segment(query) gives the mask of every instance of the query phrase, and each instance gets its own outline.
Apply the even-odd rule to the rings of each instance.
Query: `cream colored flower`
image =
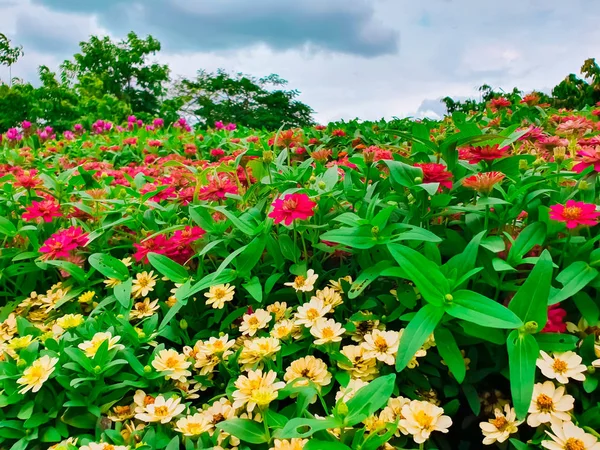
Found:
[[[151,292],[152,292],[156,283],[157,276],[153,274],[153,271],[148,272],[144,271],[136,274],[136,279],[133,281],[131,293],[133,298],[146,297]]]
[[[310,333],[316,338],[314,342],[315,345],[323,345],[332,342],[339,342],[342,340],[342,336],[346,330],[338,323],[333,319],[319,318],[310,329]]]
[[[8,341],[6,348],[7,352],[12,356],[10,357],[16,358],[17,356],[16,352],[17,352],[28,347],[34,339],[32,335],[27,335],[20,337],[14,337]]]
[[[110,278],[103,280],[104,285],[105,284],[107,288],[113,288],[121,284],[121,280],[120,280],[116,278]]]
[[[59,359],[54,357],[50,357],[45,355],[34,361],[31,366],[25,369],[22,376],[16,382],[23,387],[19,391],[20,394],[24,394],[30,390],[33,392],[38,392],[44,383],[55,370],[55,365],[58,363]]]
[[[323,300],[324,304],[330,306],[332,310],[344,303],[340,294],[336,289],[330,287],[326,287],[322,290],[317,290],[315,296],[320,299]]]
[[[444,415],[443,409],[428,402],[423,401],[413,400],[408,404],[403,406],[402,411],[403,418],[398,423],[412,435],[415,442],[419,444],[425,442],[433,431],[439,431],[443,433],[447,433],[449,428],[452,424],[451,417]]]
[[[286,315],[291,308],[287,308],[287,303],[283,302],[276,302],[272,304],[267,306],[267,311],[275,315],[275,321],[277,322],[285,318]]]
[[[494,412],[495,417],[486,422],[482,422],[479,424],[484,436],[483,443],[485,445],[491,445],[497,442],[502,443],[506,441],[510,436],[518,431],[518,426],[524,421],[516,421],[516,411],[508,405],[505,405],[504,412],[500,409],[496,409]]]
[[[186,378],[191,376],[191,373],[188,369],[192,362],[186,361],[185,356],[172,349],[167,350],[163,350],[159,351],[157,355],[152,362],[152,365],[156,370],[167,378],[182,382],[186,381]]]
[[[368,385],[368,382],[363,381],[359,379],[351,379],[346,387],[340,387],[340,389],[336,394],[335,398],[336,402],[339,401],[348,402],[357,392],[361,388]]]
[[[541,445],[547,449],[552,450],[600,450],[600,444],[595,436],[586,432],[582,429],[578,427],[571,422],[553,423],[551,427],[553,433],[546,431],[552,440],[545,440],[541,442]]]
[[[364,336],[365,341],[360,345],[366,350],[365,357],[370,358],[374,358],[389,365],[394,365],[396,356],[398,349],[399,337],[399,333],[395,331],[382,331],[377,329]]]
[[[236,417],[236,409],[233,405],[228,398],[222,398],[215,402],[202,413],[207,416],[209,422],[212,426],[212,428],[208,430],[211,435],[213,434],[215,425],[225,420],[231,419]]]
[[[66,314],[56,320],[56,324],[63,330],[67,330],[75,328],[82,324],[84,321],[84,317],[80,314]]]
[[[566,322],[566,326],[568,331],[575,334],[586,335],[589,328],[589,325],[585,318],[582,317],[578,322],[577,324],[570,322]]]
[[[135,413],[143,413],[148,405],[154,403],[156,398],[150,395],[147,395],[144,391],[140,390],[136,390],[133,398]]]
[[[353,364],[350,366],[343,362],[338,362],[338,366],[342,369],[350,372],[351,378],[358,378],[364,381],[369,381],[375,378],[375,376],[378,372],[377,365],[377,360],[366,356],[366,351],[362,346],[348,345],[342,348],[340,352]]]
[[[352,277],[348,275],[337,280],[330,280],[329,283],[330,287],[334,289],[340,293],[344,293],[341,281],[345,281],[349,284],[352,285],[353,279],[352,281]]]
[[[295,323],[298,325],[303,325],[308,328],[312,327],[317,321],[331,311],[331,306],[325,305],[322,299],[313,296],[310,301],[298,307],[295,317]]]
[[[532,398],[529,409],[529,415],[527,419],[527,424],[532,427],[536,427],[543,423],[559,423],[565,421],[571,421],[571,417],[569,413],[574,407],[574,398],[566,393],[564,386],[555,387],[553,381],[545,381],[547,382],[535,384]]]
[[[271,450],[302,450],[308,441],[308,439],[293,438],[291,439],[274,439],[274,446],[269,449]]]
[[[104,341],[108,341],[108,350],[116,349],[120,350],[124,349],[124,346],[118,343],[120,336],[114,336],[114,338],[110,332],[98,332],[93,336],[91,340],[82,342],[78,346],[89,358],[93,358],[100,347]]]
[[[157,396],[153,403],[146,404],[144,411],[136,414],[135,418],[145,422],[160,422],[164,424],[170,422],[176,416],[182,413],[185,409],[185,405],[180,405],[180,398],[172,398],[166,399],[161,395]]]
[[[304,380],[294,383],[295,386],[307,386],[309,383],[308,379],[319,386],[327,386],[331,381],[331,375],[327,370],[327,365],[322,360],[311,355],[309,355],[293,361],[287,369],[283,379],[287,382],[290,382],[304,377]]]
[[[310,268],[307,272],[306,276],[301,276],[303,275],[296,276],[293,282],[288,282],[284,283],[284,285],[293,287],[297,292],[309,292],[314,289],[314,285],[319,276]]]
[[[260,368],[264,367],[264,361],[269,360],[275,360],[275,354],[281,350],[280,342],[278,339],[271,337],[263,337],[261,338],[256,338],[245,341],[244,346],[238,359],[238,363],[243,365],[241,370],[246,370]]]
[[[225,306],[225,302],[229,302],[233,300],[235,293],[235,287],[231,286],[227,283],[228,284],[222,284],[209,287],[209,292],[205,293],[204,296],[207,297],[206,305],[211,306],[216,309],[221,309]]]
[[[158,299],[151,302],[150,298],[146,297],[143,302],[136,302],[130,312],[130,319],[137,320],[154,315],[159,308],[158,303]]]
[[[244,314],[240,328],[240,332],[244,335],[250,336],[254,336],[258,330],[267,327],[268,323],[273,319],[270,313],[263,309],[257,309],[254,313],[250,314]]]
[[[133,418],[135,414],[135,404],[130,404],[132,405],[115,406],[109,411],[108,417],[111,421],[116,422],[121,422],[128,419]]]
[[[86,445],[80,447],[79,450],[129,450],[129,446],[118,445],[114,445],[107,443],[99,443],[91,442]]]
[[[598,368],[600,368],[600,359],[599,359],[592,361],[592,366]]]
[[[248,376],[240,375],[234,384],[237,389],[232,395],[234,400],[233,407],[236,409],[245,405],[248,412],[252,412],[257,405],[262,408],[268,405],[269,403],[277,398],[277,391],[285,387],[285,383],[276,381],[277,374],[272,371],[263,374],[261,369],[254,371],[248,371]]]
[[[208,431],[212,428],[212,424],[206,414],[197,413],[177,420],[175,430],[187,436],[198,436],[203,433]]]
[[[538,358],[537,365],[543,375],[550,379],[555,379],[560,383],[565,384],[569,382],[569,378],[580,381],[584,381],[585,377],[584,373],[588,368],[582,362],[582,358],[574,352],[570,351],[562,353],[554,353],[552,357],[543,351],[540,351],[541,358]]]
[[[271,336],[280,340],[284,340],[292,337],[297,339],[302,335],[301,330],[294,321],[288,319],[284,319],[274,324],[273,328],[270,333]]]
[[[402,408],[406,405],[410,404],[411,400],[407,398],[399,396],[401,397],[390,398],[386,407],[381,411],[380,417],[384,422],[389,423],[398,423],[398,428],[395,433],[396,436],[399,437],[401,433],[407,435],[405,434],[409,434],[407,430],[400,426],[399,421],[405,418],[402,414]]]

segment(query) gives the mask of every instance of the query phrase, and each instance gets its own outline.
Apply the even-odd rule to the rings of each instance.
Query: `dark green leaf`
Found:
[[[422,307],[413,318],[404,330],[400,339],[396,362],[396,371],[403,371],[416,353],[427,339],[434,331],[444,314],[443,308],[428,304]]]

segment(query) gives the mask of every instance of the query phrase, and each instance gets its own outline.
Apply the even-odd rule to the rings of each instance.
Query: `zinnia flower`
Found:
[[[327,319],[322,317],[318,319],[310,329],[310,333],[317,338],[314,342],[315,345],[322,345],[331,342],[340,342],[345,331],[343,327],[333,319]]]
[[[572,200],[568,200],[565,205],[558,204],[550,206],[550,219],[557,221],[565,222],[568,229],[576,228],[579,225],[592,226],[597,225],[600,212],[596,212],[596,205]]]
[[[596,172],[600,172],[600,146],[593,147],[585,147],[578,151],[576,160],[578,163],[573,166],[572,170],[578,173],[580,173],[588,167],[592,166]]]
[[[565,310],[558,305],[553,305],[548,308],[548,320],[546,326],[540,331],[543,333],[563,333],[567,331],[567,325],[563,322],[567,314],[566,310]]]
[[[250,314],[244,314],[241,325],[239,330],[243,335],[254,336],[258,330],[267,327],[268,323],[272,320],[272,316],[268,311],[261,309],[257,309],[254,313]]]
[[[383,331],[376,329],[363,337],[365,341],[361,345],[366,350],[365,357],[370,358],[374,358],[389,365],[394,365],[396,354],[398,349],[400,334],[395,331]]]
[[[541,445],[547,449],[552,450],[600,450],[600,444],[595,436],[586,432],[582,429],[578,427],[571,422],[560,423],[552,424],[551,428],[553,433],[546,431],[552,440],[545,440],[541,442]]]
[[[555,379],[560,383],[565,384],[569,382],[569,378],[580,381],[586,380],[584,374],[587,370],[586,366],[582,362],[582,358],[574,352],[570,351],[562,353],[554,353],[552,357],[542,350],[540,352],[541,358],[538,358],[537,365],[540,369],[543,375],[550,379]]]
[[[311,355],[293,361],[287,369],[283,379],[287,382],[290,382],[302,378],[306,379],[293,384],[296,386],[308,386],[308,382],[309,380],[319,386],[326,386],[331,382],[332,376],[327,370],[327,365],[322,360]]]
[[[498,159],[504,157],[509,149],[509,147],[505,147],[499,148],[499,143],[493,146],[474,147],[469,148],[469,154],[468,158],[470,164],[476,164],[481,161],[490,161]]]
[[[280,198],[275,200],[272,205],[274,210],[267,216],[273,219],[276,224],[283,222],[288,226],[292,224],[295,219],[305,220],[313,216],[316,205],[306,194],[294,194],[288,194],[282,199]]]
[[[426,401],[413,400],[402,408],[402,415],[405,417],[399,421],[400,425],[407,430],[408,433],[412,435],[415,442],[419,444],[425,442],[433,431],[439,431],[443,433],[447,433],[449,428],[452,424],[452,419],[448,416],[444,415],[444,409]]]
[[[208,431],[212,428],[212,424],[208,416],[205,414],[196,413],[196,414],[179,419],[176,424],[175,430],[187,436],[198,436],[203,433]]]
[[[484,436],[483,443],[485,445],[491,445],[497,442],[501,443],[506,441],[510,436],[518,431],[518,426],[524,421],[516,421],[516,411],[507,404],[504,408],[504,413],[500,408],[495,409],[494,413],[495,417],[486,422],[482,422],[479,424]]]
[[[225,302],[229,302],[233,300],[235,292],[235,287],[228,284],[221,284],[219,285],[211,286],[208,292],[203,295],[207,298],[206,305],[212,305],[213,308],[220,309],[224,308]]]
[[[307,292],[311,292],[314,288],[314,284],[318,278],[318,276],[311,268],[307,272],[306,276],[299,275],[295,277],[294,282],[287,282],[283,284],[287,286],[292,286],[296,291]]]
[[[494,186],[505,178],[504,173],[494,171],[492,172],[478,173],[475,175],[463,179],[462,184],[464,186],[476,190],[476,191],[484,194],[488,194],[492,191]]]
[[[131,291],[131,295],[135,298],[142,297],[146,297],[153,289],[156,283],[157,276],[153,274],[153,271],[147,272],[145,271],[140,273],[136,274],[136,278],[133,282]]]
[[[574,399],[571,395],[566,395],[564,386],[556,387],[552,381],[547,381],[543,383],[536,383],[534,387],[532,398],[528,412],[527,424],[532,427],[537,427],[543,423],[559,423],[563,421],[570,421],[571,417],[569,413],[574,407]]]
[[[452,182],[453,174],[445,169],[447,169],[446,165],[435,163],[416,163],[415,166],[421,168],[423,172],[423,183],[440,183],[440,191],[443,186],[448,189],[452,189]]]
[[[34,361],[31,366],[25,369],[22,376],[16,382],[23,387],[19,391],[20,394],[24,394],[30,390],[35,393],[39,391],[43,384],[55,370],[55,365],[58,363],[59,359],[54,357],[50,357],[45,355]]]
[[[37,201],[32,201],[32,204],[26,208],[26,212],[22,216],[23,220],[30,221],[38,219],[42,219],[43,221],[48,223],[52,222],[53,218],[58,217],[62,217],[62,214],[60,210],[60,206],[53,200],[44,200],[39,202]]]
[[[145,405],[144,411],[136,414],[135,418],[145,422],[160,422],[164,424],[168,423],[176,416],[182,413],[185,409],[185,405],[180,404],[181,398],[172,398],[166,399],[160,394],[154,401],[153,403],[149,403]]]
[[[187,377],[191,376],[191,373],[188,369],[192,362],[186,361],[185,356],[172,349],[167,350],[165,349],[159,352],[152,362],[152,365],[156,370],[167,378],[182,382],[186,381]]]
[[[93,358],[104,341],[108,341],[108,350],[114,349],[121,350],[125,347],[121,344],[117,344],[120,339],[120,336],[114,336],[114,338],[110,332],[98,332],[93,336],[91,340],[82,342],[78,346],[89,358]]]

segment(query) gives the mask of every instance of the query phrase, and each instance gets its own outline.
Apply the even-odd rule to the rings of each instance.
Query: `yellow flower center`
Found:
[[[552,367],[555,372],[561,374],[565,373],[567,371],[568,367],[567,363],[557,358],[554,362]]]
[[[103,449],[104,450],[113,450],[116,448],[113,445],[109,444],[104,444]]]
[[[175,368],[178,366],[179,362],[178,358],[174,357],[170,357],[165,361],[165,365],[169,368]]]
[[[269,404],[277,396],[269,389],[262,388],[262,389],[255,390],[252,394],[252,400],[254,400],[257,405],[261,406],[265,406]]]
[[[322,337],[325,339],[330,339],[336,336],[332,328],[328,327],[327,327],[322,330]]]
[[[42,378],[44,374],[44,371],[42,367],[38,366],[32,366],[30,369],[29,373],[29,377],[32,381],[36,381]]]
[[[491,424],[495,426],[498,430],[503,430],[506,426],[508,423],[508,421],[502,416],[496,418],[495,419],[490,421]]]
[[[147,287],[149,283],[149,280],[147,278],[143,277],[142,277],[138,279],[138,283],[140,286],[141,287]]]
[[[219,288],[214,290],[213,296],[214,296],[216,300],[220,300],[225,297],[226,293],[225,290]]]
[[[565,450],[585,450],[585,446],[584,442],[578,439],[574,438],[568,438],[565,444]]]
[[[188,423],[187,426],[187,432],[190,434],[194,435],[198,435],[202,433],[203,431],[203,427],[201,423]]]
[[[554,405],[553,400],[552,398],[545,394],[541,394],[537,397],[536,401],[538,408],[541,412],[550,412],[554,410]]]
[[[418,423],[420,427],[426,430],[429,429],[432,425],[433,421],[433,417],[427,414],[426,412],[422,411],[418,411],[418,412],[414,414],[414,418],[417,423]]]
[[[374,341],[374,346],[381,352],[387,352],[387,351],[389,347],[387,342],[384,338],[380,337],[377,337]]]
[[[169,412],[169,410],[167,406],[157,406],[159,407],[155,407],[154,411],[156,416],[164,417],[168,416]]]
[[[578,207],[565,207],[562,213],[562,214],[564,218],[572,220],[580,218],[582,211],[582,209]]]
[[[253,327],[258,325],[259,324],[259,320],[254,316],[253,316],[248,319],[248,324]]]
[[[305,283],[306,280],[304,276],[298,275],[300,276],[296,276],[294,282],[295,286],[299,287],[303,287]]]
[[[320,317],[320,315],[318,311],[314,308],[310,308],[306,313],[306,315],[309,320],[313,320],[319,317]]]

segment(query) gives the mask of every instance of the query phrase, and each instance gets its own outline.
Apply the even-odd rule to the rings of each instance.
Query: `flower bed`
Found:
[[[0,209],[2,307],[0,381],[0,447],[14,450],[46,448],[119,449],[128,448],[374,449],[412,448],[451,449],[498,445],[502,448],[599,449],[600,409],[596,368],[600,366],[598,270],[600,264],[597,172],[600,168],[596,117],[589,113],[553,112],[518,104],[512,112],[499,106],[473,117],[457,113],[439,123],[400,121],[281,131],[273,135],[222,124],[213,130],[194,131],[183,119],[169,129],[159,120],[145,127],[132,118],[123,128],[102,121],[56,136],[50,127],[35,131],[31,124],[7,131],[2,141]]]

